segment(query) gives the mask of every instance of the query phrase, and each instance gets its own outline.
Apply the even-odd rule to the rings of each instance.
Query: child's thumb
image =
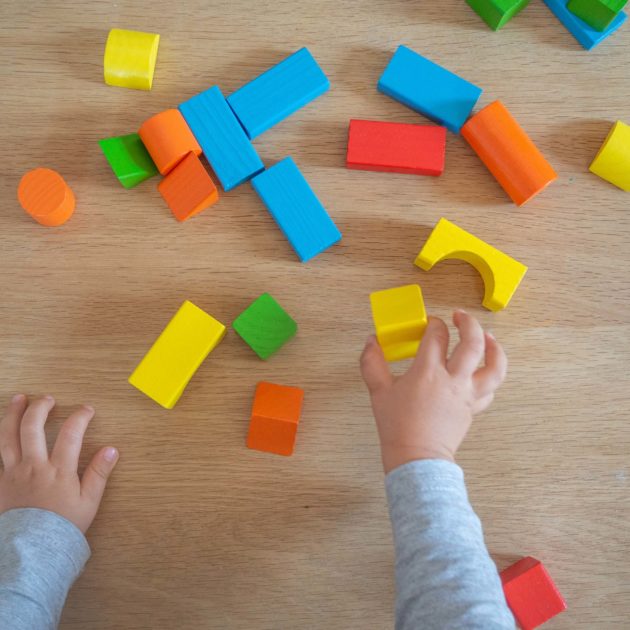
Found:
[[[372,335],[368,339],[362,354],[360,362],[361,372],[363,379],[371,395],[378,391],[378,390],[391,384],[393,378],[390,371],[382,350],[377,341],[376,337]]]

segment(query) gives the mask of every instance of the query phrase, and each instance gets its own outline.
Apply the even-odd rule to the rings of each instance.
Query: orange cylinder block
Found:
[[[75,207],[75,197],[72,190],[67,184],[60,174],[53,170],[46,168],[36,168],[26,173],[21,179],[17,191],[18,200],[25,211],[36,221],[42,225],[52,227],[64,224],[73,214]]]
[[[511,115],[501,101],[497,100],[484,108],[469,119],[461,129],[461,133],[516,205],[521,206],[538,194],[557,178],[557,174],[526,133]]]

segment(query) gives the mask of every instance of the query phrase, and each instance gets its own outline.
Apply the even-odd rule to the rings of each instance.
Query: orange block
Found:
[[[75,197],[72,190],[67,184],[60,174],[53,170],[46,168],[37,168],[28,172],[22,177],[18,187],[17,196],[22,207],[34,220],[43,225],[52,227],[62,225],[72,216],[75,208]]]
[[[200,155],[202,150],[184,118],[177,109],[169,109],[155,115],[144,122],[138,132],[141,139],[161,174],[165,175],[169,172],[190,152]]]
[[[212,179],[195,153],[191,152],[158,184],[158,189],[177,220],[183,221],[199,213],[217,201],[219,197],[217,189]]]
[[[469,119],[461,129],[461,133],[516,205],[521,206],[539,193],[557,178],[557,174],[525,132],[511,115],[502,102],[497,100],[484,108]]]
[[[304,394],[303,390],[297,387],[279,385],[267,382],[259,382],[256,389],[247,441],[247,446],[252,449],[288,456],[293,454]]]

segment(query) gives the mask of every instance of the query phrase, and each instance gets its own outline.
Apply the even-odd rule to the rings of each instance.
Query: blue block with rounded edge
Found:
[[[603,31],[597,31],[570,11],[567,6],[569,0],[543,0],[547,6],[574,37],[585,49],[590,50],[599,44],[617,30],[627,20],[627,14],[621,11],[608,27]]]
[[[251,140],[255,138],[305,105],[329,89],[330,82],[307,48],[302,48],[239,89],[228,97],[227,101]]]
[[[306,262],[339,241],[342,235],[315,194],[291,157],[287,157],[252,179],[252,186],[264,203],[302,262]]]
[[[459,133],[461,127],[470,115],[483,90],[401,44],[397,49],[378,82],[378,90],[433,120],[442,124],[455,133]]]
[[[228,191],[251,178],[264,169],[264,164],[226,101],[219,87],[215,86],[194,96],[178,106],[180,111],[197,140],[225,191]]]

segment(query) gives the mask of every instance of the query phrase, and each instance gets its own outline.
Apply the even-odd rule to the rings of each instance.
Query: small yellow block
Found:
[[[444,259],[461,259],[473,265],[481,275],[485,284],[484,307],[492,311],[497,311],[506,307],[527,271],[526,266],[452,223],[442,217],[435,227],[415,260],[415,265],[427,271]]]
[[[206,357],[219,343],[226,333],[226,327],[218,321],[189,301],[185,301],[139,364],[129,378],[129,383],[167,409],[174,407],[195,372]]]
[[[427,324],[427,317],[421,290],[418,285],[408,285],[371,293],[370,298],[373,317],[377,338],[387,361],[397,361],[415,356]]]
[[[151,90],[159,43],[160,35],[151,33],[119,29],[110,29],[105,49],[104,62],[104,75],[105,83],[115,86],[145,90]]]
[[[591,165],[589,170],[600,177],[625,191],[630,191],[630,126],[618,120],[613,126]]]

